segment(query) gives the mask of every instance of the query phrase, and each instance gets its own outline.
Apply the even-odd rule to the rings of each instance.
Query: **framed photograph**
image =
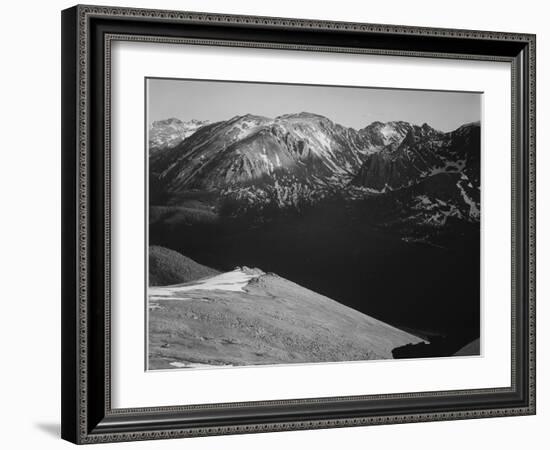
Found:
[[[535,414],[535,35],[89,6],[76,6],[62,12],[62,184],[63,188],[62,373],[62,437],[76,444]]]

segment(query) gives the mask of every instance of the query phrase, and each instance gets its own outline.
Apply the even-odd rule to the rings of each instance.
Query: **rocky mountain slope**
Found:
[[[407,134],[398,145],[385,147],[381,150],[366,157],[361,169],[353,180],[353,184],[369,188],[376,192],[400,189],[411,186],[428,177],[442,173],[462,173],[467,177],[472,177],[472,182],[479,185],[480,135],[480,129],[479,124],[473,124],[465,125],[450,133],[441,133],[425,124],[420,127],[412,126]]]
[[[218,190],[227,196],[242,200],[250,204],[257,204],[274,202],[280,206],[295,206],[301,201],[310,203],[323,198],[336,189],[341,190],[359,171],[367,155],[387,147],[393,147],[405,137],[411,126],[403,122],[375,123],[359,131],[341,126],[322,116],[309,113],[283,115],[274,119],[251,115],[240,116],[202,128],[192,136],[168,151],[154,154],[151,160],[151,170],[159,177],[165,190],[176,194],[189,189],[204,190]]]

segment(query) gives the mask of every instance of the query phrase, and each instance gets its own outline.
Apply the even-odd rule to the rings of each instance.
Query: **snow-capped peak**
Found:
[[[201,127],[209,124],[209,121],[202,121],[194,119],[186,122],[176,118],[167,119],[155,121],[151,124],[149,131],[149,146],[150,154],[156,153],[157,151],[174,147],[179,144],[185,139],[190,136]]]

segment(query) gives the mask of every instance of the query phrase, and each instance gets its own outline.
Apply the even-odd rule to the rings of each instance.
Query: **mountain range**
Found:
[[[479,122],[465,124],[450,132],[441,132],[426,124],[419,126],[404,121],[374,122],[358,130],[340,125],[321,115],[303,112],[271,118],[249,114],[213,123],[196,121],[184,122],[174,119],[154,122],[150,131],[150,190],[152,199],[163,199],[157,203],[181,207],[192,193],[217,193],[214,208],[236,216],[250,210],[255,211],[301,209],[329,199],[337,198],[352,201],[383,197],[391,207],[384,224],[415,223],[424,226],[441,227],[452,221],[478,223],[480,212],[480,149],[481,139]]]

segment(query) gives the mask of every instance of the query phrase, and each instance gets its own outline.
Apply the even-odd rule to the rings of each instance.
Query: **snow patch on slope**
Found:
[[[469,216],[474,219],[480,219],[480,210],[476,202],[471,198],[463,187],[461,182],[464,180],[459,180],[456,185],[460,191],[464,201],[470,208],[469,212]]]
[[[252,279],[258,278],[265,273],[258,269],[251,269],[244,267],[235,269],[235,270],[211,277],[201,279],[193,282],[170,286],[154,287],[149,288],[149,301],[168,300],[190,300],[190,298],[180,295],[192,291],[213,291],[217,290],[237,292],[245,292],[244,289]]]

